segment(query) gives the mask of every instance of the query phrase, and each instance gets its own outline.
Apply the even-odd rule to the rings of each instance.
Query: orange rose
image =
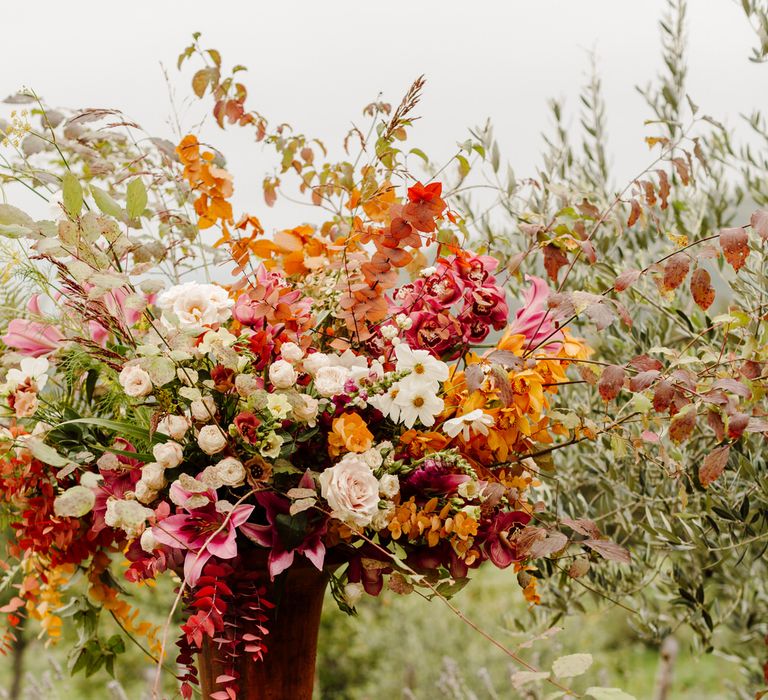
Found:
[[[333,420],[332,431],[328,436],[329,448],[329,454],[333,457],[339,456],[344,451],[361,453],[371,448],[373,440],[373,435],[369,430],[366,423],[359,414],[347,412]]]

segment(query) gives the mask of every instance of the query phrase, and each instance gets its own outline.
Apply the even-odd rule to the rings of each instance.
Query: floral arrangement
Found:
[[[108,577],[109,558],[122,552],[130,563],[124,577],[142,583],[168,571],[180,577],[189,606],[180,641],[186,698],[197,679],[193,659],[207,636],[239,655],[260,659],[269,647],[270,583],[292,566],[332,567],[333,593],[348,610],[364,591],[377,596],[385,583],[402,593],[418,585],[444,594],[458,587],[484,562],[525,572],[527,560],[567,546],[566,537],[531,525],[533,515],[544,506],[528,497],[538,471],[531,456],[567,429],[547,414],[571,361],[589,356],[589,349],[547,314],[548,285],[530,277],[516,304],[505,290],[496,259],[439,240],[438,230],[455,222],[438,182],[397,187],[384,181],[343,221],[316,228],[304,226],[264,237],[255,219],[251,238],[232,238],[231,193],[231,178],[190,135],[178,145],[179,179],[187,181],[202,226],[219,221],[236,263],[233,284],[164,281],[125,236],[106,196],[91,188],[98,213],[86,210],[82,190],[74,178],[64,181],[62,217],[56,222],[37,222],[6,204],[3,216],[14,215],[55,280],[58,319],[43,320],[37,295],[29,303],[29,316],[12,320],[2,341],[18,358],[1,385],[8,425],[3,431],[2,492],[19,514],[14,549],[27,580],[6,612],[18,619],[19,607],[48,620],[51,635],[62,622],[54,614],[64,580],[84,570],[94,594],[132,630],[147,634],[157,648],[157,631],[139,623]],[[246,609],[260,621],[261,635],[246,634],[227,624]],[[258,556],[266,557],[266,578],[240,576]],[[237,692],[237,670],[224,668],[224,692]],[[133,192],[139,217],[147,199],[141,179]],[[526,575],[525,597],[536,602],[535,578]],[[235,606],[213,603],[212,586]]]

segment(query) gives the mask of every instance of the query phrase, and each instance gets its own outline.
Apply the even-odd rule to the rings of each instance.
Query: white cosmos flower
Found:
[[[488,435],[490,426],[494,425],[495,421],[493,416],[484,413],[482,409],[476,409],[466,414],[450,419],[444,422],[441,429],[449,436],[454,438],[461,433],[464,440],[469,441],[471,432]]]
[[[395,401],[399,392],[399,383],[395,383],[388,389],[386,393],[370,396],[367,400],[368,404],[378,409],[385,416],[389,417],[393,422],[397,423],[400,421],[401,407]]]
[[[422,383],[436,385],[448,379],[449,372],[448,365],[433,357],[427,350],[412,350],[406,343],[401,343],[394,348],[397,359],[396,368],[397,372],[410,371],[409,378],[417,379]]]
[[[49,363],[47,359],[43,357],[34,358],[28,357],[21,360],[20,364],[20,368],[13,368],[8,371],[6,378],[7,389],[12,390],[29,379],[34,380],[39,390],[44,387],[48,379],[47,372],[49,368]]]
[[[199,334],[207,328],[225,321],[230,317],[234,301],[230,299],[226,290],[216,284],[203,284],[196,282],[188,282],[183,284],[173,286],[159,296],[156,304],[163,312],[164,321],[172,327],[177,327],[192,334]]]
[[[396,396],[394,402],[400,409],[400,422],[410,429],[418,419],[424,427],[429,427],[434,424],[436,416],[441,413],[444,407],[444,402],[442,398],[438,397],[434,386],[425,384],[417,379],[413,379],[409,376],[399,382]]]

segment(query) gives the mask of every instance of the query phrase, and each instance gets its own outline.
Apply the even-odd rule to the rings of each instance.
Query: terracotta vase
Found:
[[[324,594],[329,579],[327,573],[318,571],[314,566],[298,559],[285,573],[275,589],[279,599],[272,601],[278,604],[266,641],[268,649],[263,661],[255,663],[244,659],[239,666],[240,680],[239,700],[311,700],[314,685],[318,635]],[[198,661],[199,677],[203,698],[207,700],[211,694],[222,689],[215,682],[223,666],[217,661],[217,648],[207,640]],[[266,562],[263,563],[266,578]]]

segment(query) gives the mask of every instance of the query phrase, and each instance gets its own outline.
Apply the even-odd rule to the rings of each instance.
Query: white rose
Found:
[[[246,473],[244,466],[240,461],[232,457],[227,457],[220,461],[215,466],[216,474],[221,483],[226,486],[235,487],[242,485],[245,481]]]
[[[392,498],[399,493],[399,481],[396,475],[390,474],[384,474],[379,481],[379,491],[381,495],[387,498]]]
[[[302,365],[306,372],[313,376],[323,367],[329,365],[330,359],[328,355],[319,352],[310,354],[303,360]]]
[[[238,374],[235,378],[234,382],[237,393],[241,396],[246,398],[253,394],[260,388],[258,380],[253,375],[245,374]]]
[[[172,415],[167,415],[158,423],[157,432],[167,435],[177,441],[182,439],[190,426],[189,419],[184,416]]]
[[[315,427],[319,404],[319,401],[313,397],[305,394],[301,394],[298,401],[293,407],[293,412],[294,416],[298,421],[306,423],[310,427]]]
[[[141,548],[148,553],[152,553],[158,544],[156,539],[153,533],[151,527],[144,530],[141,536],[140,541]]]
[[[350,370],[344,367],[338,366],[324,366],[319,369],[316,374],[314,380],[314,384],[315,388],[320,395],[326,397],[331,397],[339,394],[343,392],[345,384],[350,374]]]
[[[59,517],[82,517],[92,510],[95,504],[95,494],[91,489],[84,486],[79,485],[71,487],[55,498],[53,505],[55,515]]]
[[[110,527],[123,529],[130,537],[134,537],[138,536],[145,524],[148,518],[154,515],[154,511],[141,505],[137,500],[131,500],[109,499],[104,517],[105,523]]]
[[[158,491],[150,487],[148,483],[141,479],[134,485],[134,495],[139,502],[146,504],[153,502],[158,497]]]
[[[371,448],[370,449],[362,453],[361,457],[372,470],[378,469],[383,464],[383,458],[378,448]]]
[[[378,510],[379,496],[379,483],[372,471],[355,453],[349,453],[334,466],[322,472],[319,478],[322,495],[331,507],[333,516],[350,525],[363,527],[369,524]]]
[[[183,449],[181,445],[173,441],[169,441],[164,443],[158,444],[153,447],[153,455],[159,464],[166,468],[176,468],[183,460]]]
[[[156,304],[163,312],[164,321],[172,327],[176,326],[185,331],[196,335],[202,333],[204,329],[226,321],[231,316],[231,308],[234,302],[223,288],[214,284],[203,284],[195,282],[190,282],[174,286],[159,296]]]
[[[196,421],[203,422],[209,422],[216,413],[216,406],[214,398],[211,396],[206,396],[201,399],[193,401],[190,406],[190,410],[193,417]]]
[[[269,378],[271,383],[278,389],[286,389],[291,387],[296,383],[298,376],[295,370],[291,364],[284,360],[278,360],[269,366]]]
[[[220,428],[214,425],[206,425],[200,429],[197,440],[200,447],[207,455],[212,455],[221,451],[227,445],[227,439]]]
[[[141,397],[149,395],[152,390],[152,383],[149,374],[141,368],[135,365],[130,365],[123,368],[119,376],[119,381],[126,395],[133,398]]]
[[[370,527],[377,532],[387,529],[395,510],[394,504],[388,503],[386,508],[378,510],[371,522]]]
[[[150,489],[156,491],[163,488],[166,484],[165,473],[165,468],[161,463],[155,462],[151,462],[144,465],[141,469],[141,481]]]
[[[120,469],[121,465],[115,453],[105,452],[99,458],[96,463],[99,469],[104,471],[108,471]]]
[[[298,362],[304,357],[304,353],[300,347],[296,343],[290,342],[286,342],[281,345],[280,353],[283,360],[293,364]]]

